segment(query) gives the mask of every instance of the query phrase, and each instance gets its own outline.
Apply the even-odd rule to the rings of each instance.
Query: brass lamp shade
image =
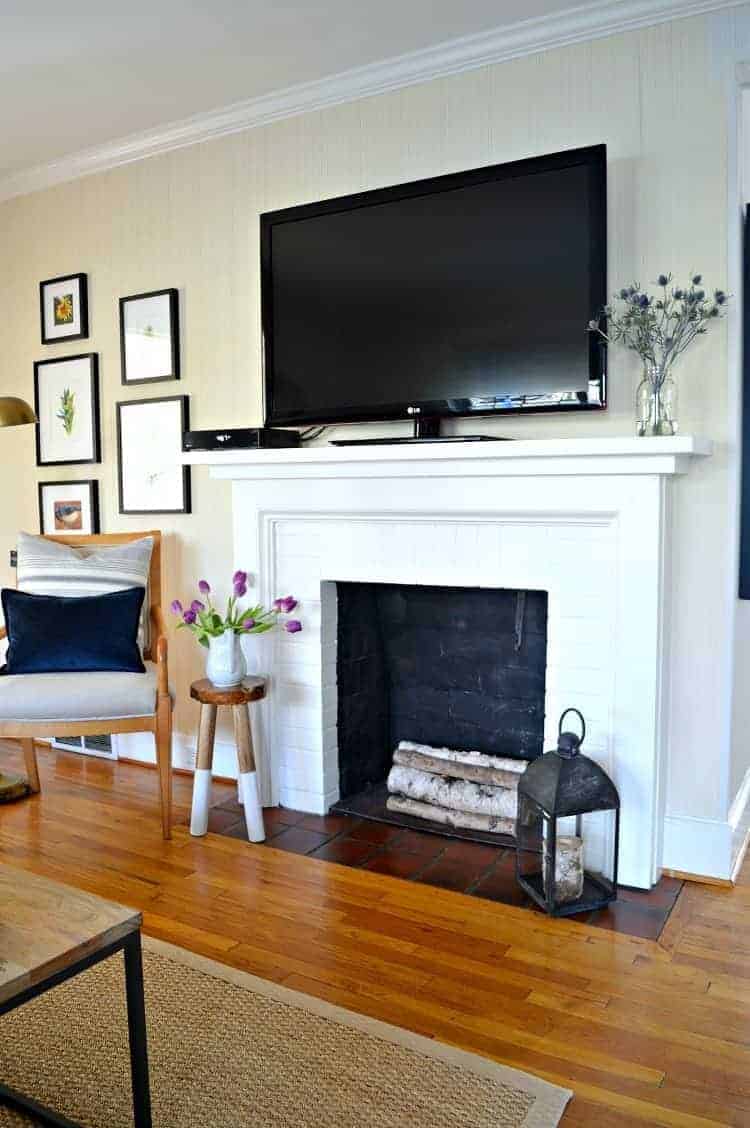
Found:
[[[35,423],[37,419],[34,411],[25,401],[17,397],[7,396],[0,396],[0,427],[4,427]]]

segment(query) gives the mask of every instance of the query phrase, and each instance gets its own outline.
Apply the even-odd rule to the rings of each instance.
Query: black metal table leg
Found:
[[[136,931],[124,941],[124,954],[131,1068],[134,1121],[135,1128],[152,1128],[147,1047],[147,1041],[140,932]]]

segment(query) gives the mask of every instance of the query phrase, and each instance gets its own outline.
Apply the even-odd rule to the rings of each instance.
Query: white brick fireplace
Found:
[[[670,478],[688,471],[691,457],[710,455],[710,442],[685,436],[673,439],[593,439],[286,450],[189,455],[185,461],[210,465],[212,476],[232,480],[235,563],[253,573],[259,600],[290,592],[300,598],[304,632],[250,641],[249,661],[273,673],[258,740],[265,801],[323,814],[337,797],[335,581],[351,581],[542,590],[549,593],[545,747],[554,746],[560,712],[573,705],[585,714],[589,734],[584,749],[607,769],[619,788],[622,804],[620,876],[624,884],[649,888],[660,870],[663,831],[667,701],[670,669],[668,649]]]

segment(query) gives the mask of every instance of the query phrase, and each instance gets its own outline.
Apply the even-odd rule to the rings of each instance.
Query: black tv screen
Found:
[[[585,326],[606,302],[606,147],[601,145],[268,213],[261,216],[262,282],[266,413],[267,425],[407,418],[416,407],[422,415],[468,415],[507,411],[592,409],[605,407],[605,351]]]

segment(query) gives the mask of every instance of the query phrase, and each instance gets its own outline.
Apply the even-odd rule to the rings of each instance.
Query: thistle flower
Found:
[[[183,620],[187,625],[191,625],[195,623],[197,616],[195,611],[190,608],[183,612]]]
[[[210,593],[211,589],[209,584],[205,579],[201,579],[198,583],[198,589],[202,594],[206,595]]]
[[[173,614],[177,614],[181,615],[183,612],[183,607],[179,599],[174,599],[171,604],[171,610]]]
[[[655,390],[659,390],[675,362],[697,337],[708,332],[708,321],[722,317],[730,297],[724,290],[716,289],[710,298],[701,284],[703,275],[693,274],[689,287],[672,287],[673,277],[672,273],[659,273],[657,282],[661,289],[652,297],[636,282],[617,291],[614,296],[614,308],[603,306],[597,317],[588,322],[587,328],[609,343],[619,342],[638,354],[652,373]]]
[[[302,630],[302,623],[298,620],[289,620],[284,623],[284,629],[289,633],[296,633]]]

